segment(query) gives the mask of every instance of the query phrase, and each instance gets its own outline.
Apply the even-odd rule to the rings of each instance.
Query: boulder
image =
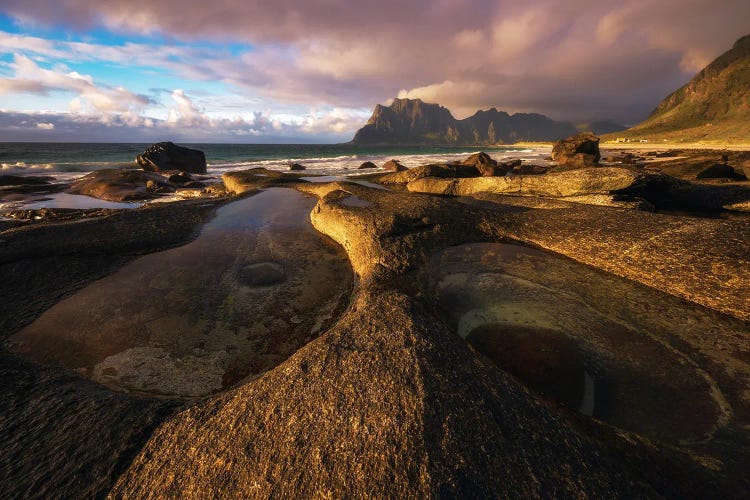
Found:
[[[468,166],[477,166],[478,164],[482,164],[497,165],[497,161],[493,159],[487,154],[484,152],[480,152],[471,155],[465,160],[460,164]]]
[[[171,170],[177,170],[192,173],[206,173],[206,160],[205,155],[202,151],[176,145],[171,142],[160,142],[151,146],[140,155],[136,156],[136,162],[144,171],[153,172],[159,172]]]
[[[383,164],[382,169],[390,171],[399,172],[409,170],[404,166],[397,160],[392,159]]]
[[[359,169],[373,169],[377,168],[376,164],[370,161],[365,161],[367,162],[363,162],[358,168]]]
[[[554,143],[551,158],[561,167],[568,169],[592,167],[598,165],[601,158],[599,147],[599,137],[591,133],[582,133]]]
[[[73,183],[68,191],[72,194],[77,194],[89,196],[109,201],[119,202],[141,200],[156,197],[158,192],[162,192],[166,189],[171,188],[164,178],[160,175],[153,173],[130,169],[106,169],[90,173]]]
[[[743,170],[743,172],[738,172],[731,166],[725,163],[716,164],[703,170],[696,175],[696,179],[724,179],[743,180],[747,180]]]
[[[289,170],[292,171],[301,171],[306,170],[306,167],[298,163],[294,163],[289,165]]]

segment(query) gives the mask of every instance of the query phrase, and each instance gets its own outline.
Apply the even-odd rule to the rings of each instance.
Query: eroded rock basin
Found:
[[[514,375],[540,397],[588,414],[623,429],[665,442],[696,442],[707,439],[732,417],[732,409],[714,377],[695,361],[697,349],[688,345],[692,336],[705,339],[707,335],[745,335],[742,324],[670,296],[554,255],[522,246],[490,243],[475,243],[448,248],[433,257],[424,273],[426,291],[449,326],[502,369]]]
[[[303,345],[324,331],[343,308],[350,294],[352,275],[347,258],[339,248],[312,228],[308,218],[316,200],[291,189],[274,188],[222,207],[215,218],[204,226],[199,237],[185,246],[141,257],[110,276],[96,282],[51,308],[33,323],[8,339],[10,350],[38,362],[65,366],[113,389],[142,394],[184,398],[201,397],[219,392],[246,378],[257,376],[279,364]]]

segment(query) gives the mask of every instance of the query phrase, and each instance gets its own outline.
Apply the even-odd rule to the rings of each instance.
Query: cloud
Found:
[[[706,0],[587,0],[515,2],[508,0],[383,0],[379,3],[362,0],[226,0],[211,3],[185,0],[56,0],[5,0],[1,9],[24,22],[45,23],[81,31],[103,27],[122,34],[154,34],[170,40],[161,47],[133,43],[111,46],[80,42],[52,42],[32,37],[0,36],[0,48],[9,51],[32,51],[38,55],[151,66],[187,79],[223,82],[242,95],[259,96],[276,106],[312,106],[330,113],[333,108],[354,110],[371,107],[398,94],[440,102],[460,117],[490,105],[510,111],[541,112],[558,119],[581,120],[608,118],[633,123],[643,119],[663,97],[688,80],[699,69],[747,32],[750,3],[745,0],[710,1]],[[176,102],[174,119],[203,128],[211,107],[190,109]],[[50,85],[18,77],[0,84],[0,88],[50,93]],[[356,127],[343,120],[317,114],[298,121],[328,127]],[[204,41],[238,43],[247,48],[230,54]],[[112,94],[115,89],[103,89],[105,98],[97,104],[104,108],[127,99]],[[82,102],[98,106],[80,91]]]
[[[134,93],[122,87],[113,88],[96,85],[91,77],[74,72],[66,72],[42,68],[27,56],[16,54],[10,66],[13,73],[11,77],[0,78],[0,94],[15,92],[22,92],[41,95],[46,95],[55,91],[69,92],[76,95],[73,108],[77,111],[87,107],[102,113],[123,112],[130,111],[144,107],[152,101],[148,98]]]

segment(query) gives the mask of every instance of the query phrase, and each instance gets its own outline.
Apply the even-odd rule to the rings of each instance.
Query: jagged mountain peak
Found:
[[[511,115],[494,107],[478,111],[471,116],[461,120],[456,119],[447,108],[435,103],[426,103],[420,99],[395,98],[389,106],[376,105],[372,115],[365,126],[356,133],[352,143],[365,145],[380,144],[445,145],[489,145],[501,143],[512,143],[525,140],[532,141],[548,141],[560,139],[576,132],[576,128],[567,123],[557,122],[543,115],[518,113]]]

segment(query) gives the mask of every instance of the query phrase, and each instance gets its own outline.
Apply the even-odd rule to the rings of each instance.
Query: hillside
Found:
[[[656,140],[683,141],[687,142],[702,141],[710,141],[747,142],[750,138],[750,34],[737,41],[731,49],[716,59],[700,72],[687,84],[670,95],[661,102],[646,121],[624,132],[615,133],[617,137]]]
[[[394,99],[390,106],[376,105],[372,115],[365,126],[359,129],[352,140],[352,144],[371,145],[387,144],[432,145],[485,145],[514,143],[520,141],[547,141],[556,140],[576,133],[576,128],[570,124],[555,121],[543,115],[519,113],[512,115],[494,108],[484,111],[480,111],[469,117],[461,120],[455,119],[448,109],[437,104],[425,103],[419,99]]]

